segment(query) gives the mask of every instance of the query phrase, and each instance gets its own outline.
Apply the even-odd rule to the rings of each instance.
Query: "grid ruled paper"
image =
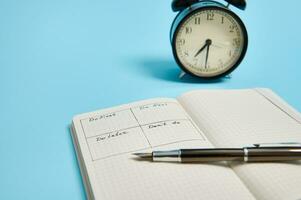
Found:
[[[73,121],[75,142],[79,143],[77,152],[82,161],[80,163],[83,172],[83,176],[87,176],[86,181],[87,187],[91,187],[88,197],[92,199],[194,199],[253,199],[252,195],[229,166],[224,163],[199,165],[193,164],[156,163],[134,160],[133,152],[181,148],[190,148],[213,147],[212,145],[176,100],[161,98],[131,104],[77,116]]]
[[[245,89],[241,90],[202,90],[189,92],[181,96],[179,100],[183,106],[213,144],[217,147],[238,147],[251,146],[252,144],[263,143],[301,142],[301,115],[270,90],[268,89]],[[254,195],[257,199],[278,200],[294,200],[301,199],[301,161],[297,162],[255,163],[242,164],[240,163],[232,163],[232,168]]]

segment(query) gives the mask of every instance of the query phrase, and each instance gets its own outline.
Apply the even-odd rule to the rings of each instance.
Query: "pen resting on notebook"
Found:
[[[229,161],[259,162],[285,161],[301,160],[301,146],[297,146],[287,147],[277,146],[279,147],[256,147],[234,148],[221,148],[199,149],[182,149],[166,151],[154,151],[150,153],[137,153],[133,154],[144,160],[158,161],[167,162],[206,162]]]

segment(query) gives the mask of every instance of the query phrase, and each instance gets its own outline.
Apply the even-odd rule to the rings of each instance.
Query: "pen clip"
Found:
[[[301,143],[295,142],[284,142],[282,143],[261,143],[253,144],[253,146],[257,148],[266,147],[301,147]]]

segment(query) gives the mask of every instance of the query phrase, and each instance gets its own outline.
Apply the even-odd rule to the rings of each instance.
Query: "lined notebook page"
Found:
[[[301,142],[301,122],[300,114],[292,109],[271,91],[266,89],[247,89],[245,90],[218,90],[196,91],[187,93],[181,96],[179,100],[183,106],[213,144],[218,147],[241,147],[259,143],[300,142]],[[234,170],[245,183],[252,193],[259,199],[301,199],[301,162],[296,162],[292,163],[268,163],[236,164],[232,166]]]
[[[239,178],[230,167],[222,163],[221,164],[209,165],[166,163],[156,163],[135,160],[131,153],[145,151],[181,148],[206,147],[212,147],[212,145],[179,104],[176,100],[162,98],[140,102],[77,116],[74,118],[73,123],[74,128],[73,133],[74,140],[77,145],[80,164],[86,185],[88,198],[95,199],[184,199],[196,200],[205,199],[254,199],[252,195]]]

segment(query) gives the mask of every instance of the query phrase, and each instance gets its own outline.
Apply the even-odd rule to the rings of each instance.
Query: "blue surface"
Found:
[[[301,94],[300,90],[301,80],[301,42],[300,13],[301,1],[297,0],[290,1],[290,8],[279,1],[249,0],[247,10],[243,12],[233,9],[244,21],[249,33],[249,49],[243,62],[233,74],[232,79],[216,82],[204,82],[187,78],[181,81],[177,79],[179,70],[173,59],[169,42],[169,29],[175,14],[170,11],[170,0],[159,1],[147,0],[115,1],[87,0],[55,0],[47,1],[29,0],[25,1],[1,0],[0,5],[0,89],[1,93],[0,108],[0,199],[84,199],[85,195],[68,127],[72,118],[76,114],[152,97],[174,97],[188,90],[204,88],[229,88],[270,87],[301,112]]]

